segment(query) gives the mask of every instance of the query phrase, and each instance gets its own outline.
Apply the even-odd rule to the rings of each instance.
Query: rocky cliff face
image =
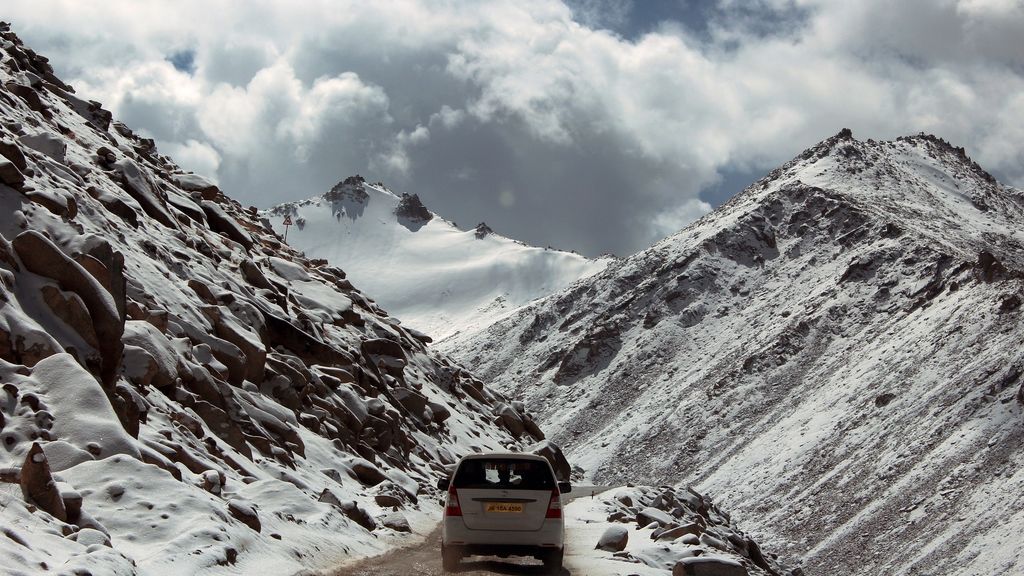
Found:
[[[423,334],[411,332],[352,286],[341,269],[304,258],[258,222],[256,210],[243,208],[206,179],[183,171],[94,102],[84,101],[54,75],[46,59],[26,48],[5,24],[0,25],[0,307],[0,439],[2,552],[5,568],[27,574],[47,569],[190,574],[223,564],[243,573],[286,573],[381,548],[404,526],[428,516],[420,502],[443,468],[464,451],[526,446],[544,436],[534,423],[450,359],[425,347]]]
[[[692,483],[712,494],[774,548],[805,559],[808,574],[995,574],[1024,570],[1020,551],[1007,544],[1024,525],[1021,495],[1024,482],[1021,301],[1024,273],[1022,192],[999,184],[960,150],[937,138],[921,135],[888,142],[858,141],[844,130],[753,184],[725,206],[677,234],[474,335],[465,334],[441,343],[485,378],[541,413],[544,426],[595,479],[607,481],[644,474],[662,482]]]

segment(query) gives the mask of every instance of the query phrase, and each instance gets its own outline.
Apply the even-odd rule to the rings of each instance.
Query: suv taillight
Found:
[[[462,513],[460,504],[456,490],[454,485],[450,485],[448,491],[447,504],[445,510],[445,516],[448,517],[452,516],[461,517]]]
[[[545,518],[550,519],[558,519],[562,518],[562,514],[559,490],[556,488],[553,490]]]

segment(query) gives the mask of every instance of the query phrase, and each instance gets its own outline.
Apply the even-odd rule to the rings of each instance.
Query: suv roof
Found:
[[[467,455],[460,459],[460,462],[465,460],[504,458],[537,461],[548,461],[543,456],[527,453],[501,452],[487,452],[483,453],[476,453]]]

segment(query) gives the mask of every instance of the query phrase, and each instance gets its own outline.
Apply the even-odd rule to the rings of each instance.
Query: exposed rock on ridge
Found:
[[[846,130],[802,153],[687,229],[499,322],[479,334],[466,334],[441,343],[489,380],[536,410],[549,435],[570,447],[570,456],[609,484],[642,471],[659,481],[698,484],[741,516],[747,529],[774,536],[768,543],[792,556],[806,556],[808,573],[879,574],[937,571],[947,574],[997,573],[1024,569],[1024,559],[999,544],[1024,525],[1013,496],[1022,486],[1024,418],[1015,400],[1024,335],[1019,318],[1024,275],[1024,242],[1018,230],[1024,214],[1021,191],[1001,185],[957,148],[934,136],[919,135],[888,142],[858,141]]]

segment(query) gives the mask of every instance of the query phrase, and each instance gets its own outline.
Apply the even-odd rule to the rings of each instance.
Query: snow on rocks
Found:
[[[0,195],[10,212],[0,223],[0,453],[0,551],[9,570],[26,574],[42,570],[120,574],[287,573],[324,567],[344,558],[372,554],[425,530],[439,510],[432,486],[456,456],[471,451],[526,447],[492,419],[496,405],[509,402],[407,329],[349,283],[340,269],[304,257],[265,228],[254,209],[245,209],[199,176],[189,175],[94,103],[84,101],[52,74],[52,68],[0,22]],[[22,81],[31,72],[39,82]]]
[[[566,512],[572,521],[571,527],[580,531],[581,535],[571,537],[570,552],[578,545],[579,538],[594,534],[601,534],[594,548],[606,552],[607,556],[596,556],[611,561],[636,563],[658,570],[660,574],[694,574],[707,576],[762,575],[800,575],[802,570],[787,566],[774,555],[765,555],[754,541],[731,522],[728,516],[705,497],[683,490],[664,487],[635,486],[618,488],[599,494],[596,499],[581,498],[569,505]],[[600,525],[605,527],[602,532],[595,531]]]
[[[725,558],[713,556],[699,556],[701,557],[682,558],[673,566],[672,576],[747,576],[748,572],[741,563]]]
[[[607,528],[601,536],[595,548],[611,552],[618,552],[624,550],[628,542],[629,531],[625,526],[614,525]]]

